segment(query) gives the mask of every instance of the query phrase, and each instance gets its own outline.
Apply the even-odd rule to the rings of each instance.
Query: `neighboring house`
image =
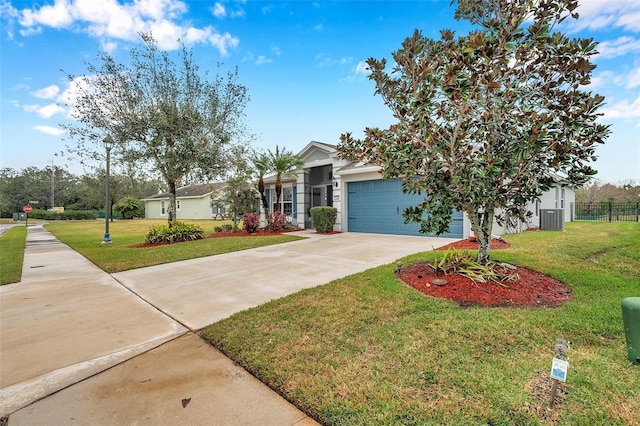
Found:
[[[226,207],[217,205],[211,197],[214,192],[220,193],[220,189],[225,185],[221,183],[215,183],[213,184],[200,184],[181,187],[176,190],[176,219],[203,219],[222,218],[226,217]],[[145,205],[145,217],[157,219],[160,218],[167,218],[167,211],[169,203],[169,193],[160,193],[155,195],[142,199]]]
[[[283,189],[279,208],[300,228],[312,228],[309,209],[315,206],[332,206],[339,210],[334,230],[342,231],[410,235],[421,235],[417,224],[405,224],[402,214],[404,208],[421,202],[425,196],[402,194],[400,179],[392,180],[383,180],[379,172],[381,167],[366,163],[354,163],[338,158],[336,146],[312,140],[298,155],[305,163],[305,170],[298,172],[296,178],[282,179]],[[529,224],[523,227],[537,227],[539,223],[539,210],[544,209],[564,209],[566,222],[571,220],[569,208],[576,197],[573,189],[559,185],[542,195],[540,202],[531,204],[530,209],[534,215]],[[449,233],[442,236],[457,238],[467,238],[471,233],[470,222],[463,213],[454,211]],[[268,176],[264,179],[269,212],[275,211],[275,176]],[[514,228],[494,227],[494,233],[499,235],[524,229],[521,224]]]

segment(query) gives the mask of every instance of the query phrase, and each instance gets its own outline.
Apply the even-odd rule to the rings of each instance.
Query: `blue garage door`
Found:
[[[377,180],[348,183],[348,200],[347,204],[348,212],[348,231],[353,232],[358,232],[405,235],[425,235],[419,233],[419,225],[414,223],[404,224],[402,213],[406,207],[417,205],[424,200],[424,195],[402,194],[401,180],[397,180]],[[463,226],[462,213],[457,211],[453,213],[449,233],[440,235],[444,237],[463,238]]]

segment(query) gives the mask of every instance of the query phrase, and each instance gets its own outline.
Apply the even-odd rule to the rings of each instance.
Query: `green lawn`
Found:
[[[22,226],[17,226],[6,231],[0,238],[0,285],[16,283],[21,280],[22,267],[23,263],[26,234],[26,227]]]
[[[156,220],[123,220],[110,223],[110,235],[112,244],[101,244],[104,234],[104,221],[73,221],[52,223],[46,226],[57,238],[80,253],[106,272],[112,273],[142,267],[213,255],[293,241],[302,238],[293,235],[210,238],[195,241],[165,245],[149,248],[133,248],[138,244],[144,243],[146,233],[151,226],[157,224],[166,224],[166,221]],[[211,220],[193,221],[187,220],[186,223],[192,223],[202,227],[206,236],[214,233],[214,226],[219,226],[224,222]]]
[[[454,302],[427,297],[398,280],[394,274],[395,264],[379,267],[245,311],[206,328],[201,336],[324,425],[363,425],[496,424],[507,425],[552,424],[581,425],[640,425],[640,366],[633,366],[627,358],[620,303],[624,297],[640,296],[640,226],[636,223],[567,223],[565,232],[536,231],[507,236],[511,249],[493,252],[492,257],[549,274],[572,287],[573,300],[558,308],[460,308]],[[568,381],[560,386],[560,398],[552,412],[546,411],[549,388],[549,375],[555,340],[561,332],[570,341]],[[434,253],[421,253],[402,259],[404,265],[430,258]]]

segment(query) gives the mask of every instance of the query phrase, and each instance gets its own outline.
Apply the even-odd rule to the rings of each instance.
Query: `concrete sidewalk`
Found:
[[[110,276],[64,244],[42,227],[29,227],[23,269],[23,280],[19,283],[0,287],[0,417],[9,415],[9,425],[32,424],[137,424],[314,425],[314,421],[184,327],[122,286]]]
[[[63,388],[93,375],[186,333],[187,329],[169,318],[121,286],[107,274],[79,254],[60,242],[41,226],[28,228],[23,267],[22,282],[0,287],[0,414],[4,415]]]
[[[110,276],[62,243],[42,227],[29,227],[22,282],[0,288],[0,416],[11,414],[9,424],[134,424],[309,425],[316,423],[191,332],[240,311],[291,293],[389,262],[406,255],[439,247],[455,240],[448,239],[358,234],[319,235],[308,231],[302,232],[308,239],[290,243],[123,272]]]

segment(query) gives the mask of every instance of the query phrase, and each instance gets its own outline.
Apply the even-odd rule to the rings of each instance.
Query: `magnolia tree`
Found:
[[[101,144],[105,140],[113,141],[113,153],[123,162],[156,171],[163,179],[169,191],[169,203],[167,213],[169,224],[175,219],[177,186],[191,178],[212,178],[221,175],[225,169],[228,152],[234,141],[244,134],[244,108],[248,98],[247,89],[237,82],[237,72],[209,79],[208,74],[200,72],[192,57],[192,52],[183,46],[176,61],[166,52],[159,50],[156,42],[150,34],[141,34],[143,46],[131,49],[131,59],[128,65],[117,62],[115,58],[105,52],[100,56],[101,66],[88,64],[88,74],[79,77],[69,76],[78,94],[71,113],[78,122],[65,126],[72,138],[78,143],[71,150],[82,157],[95,157],[106,150]]]
[[[420,232],[442,234],[448,230],[453,210],[466,211],[479,244],[478,263],[486,264],[490,258],[492,224],[508,216],[526,220],[526,203],[537,198],[554,184],[554,175],[566,176],[566,183],[580,185],[596,172],[588,164],[595,159],[594,150],[608,135],[608,127],[597,123],[604,98],[583,89],[590,81],[591,72],[596,67],[589,60],[596,52],[596,43],[591,39],[570,39],[555,29],[566,18],[577,18],[577,0],[460,0],[454,17],[468,20],[477,28],[465,36],[456,36],[451,30],[442,30],[440,40],[427,38],[417,31],[393,55],[394,66],[386,71],[386,60],[369,59],[370,78],[397,121],[387,129],[367,128],[363,139],[356,139],[349,133],[343,134],[338,149],[341,156],[353,160],[367,160],[379,164],[384,178],[402,178],[404,193],[425,194],[424,202],[404,210],[405,220],[420,223]]]

